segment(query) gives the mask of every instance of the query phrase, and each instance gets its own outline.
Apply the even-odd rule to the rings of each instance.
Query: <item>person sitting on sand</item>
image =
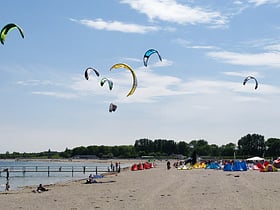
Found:
[[[48,190],[47,188],[46,190],[46,188],[41,185],[43,184],[39,184],[39,186],[37,188],[37,192],[49,191]]]
[[[96,179],[95,181],[94,178],[92,174],[90,174],[89,177],[89,179],[87,179],[86,184],[95,183],[96,183]]]

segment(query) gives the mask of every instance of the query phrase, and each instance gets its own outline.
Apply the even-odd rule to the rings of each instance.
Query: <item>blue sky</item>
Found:
[[[11,31],[6,38],[5,45],[0,45],[0,94],[1,98],[0,127],[1,152],[36,152],[50,149],[60,151],[78,146],[99,145],[131,145],[139,138],[159,139],[169,139],[188,142],[192,140],[205,139],[210,144],[222,145],[231,142],[236,143],[243,136],[253,132],[264,135],[266,139],[272,137],[279,138],[280,94],[280,24],[278,18],[280,7],[280,0],[215,0],[209,1],[195,0],[114,0],[110,1],[94,0],[69,1],[64,0],[56,1],[29,0],[23,1],[10,0],[1,3],[0,22],[1,28],[8,23],[16,23],[23,29],[26,38],[22,39],[16,30]],[[134,94],[126,98],[131,87],[132,79],[130,72],[124,69],[109,70],[115,63],[125,63],[132,67],[137,75],[138,85]],[[147,68],[143,64],[143,54],[150,48],[157,49],[163,59],[161,63],[156,55],[151,56]],[[115,83],[112,91],[99,85],[100,77],[107,77]],[[92,67],[98,70],[101,76],[97,77],[91,74],[90,80],[85,80],[84,72],[87,67]],[[254,83],[251,79],[244,87],[243,83],[245,76],[254,76],[259,82],[258,90],[254,89]],[[108,113],[108,106],[112,102],[118,105],[117,112]]]

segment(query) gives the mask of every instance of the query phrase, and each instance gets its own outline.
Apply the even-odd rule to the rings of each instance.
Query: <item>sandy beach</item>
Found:
[[[204,169],[182,170],[178,170],[174,168],[167,170],[165,161],[158,161],[155,168],[139,171],[135,171],[125,170],[120,173],[106,176],[101,179],[97,179],[98,183],[90,184],[85,184],[86,176],[84,180],[73,181],[46,186],[50,191],[39,193],[34,193],[36,186],[27,187],[21,190],[5,192],[0,193],[0,201],[1,205],[0,209],[6,210],[11,209],[67,209],[71,210],[82,209],[138,209],[153,210],[157,209],[161,210],[166,209],[267,209],[279,209],[280,179],[280,172],[268,173],[262,173],[258,171],[236,172],[225,172],[221,170]]]

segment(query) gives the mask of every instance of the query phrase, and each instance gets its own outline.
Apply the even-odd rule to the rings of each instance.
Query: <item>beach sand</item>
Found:
[[[279,199],[280,191],[280,172],[268,173],[262,173],[258,171],[234,172],[225,172],[221,170],[204,169],[182,170],[178,170],[174,168],[167,170],[165,161],[158,161],[155,168],[139,171],[135,171],[125,170],[120,173],[106,176],[101,179],[96,180],[100,183],[89,184],[85,184],[85,180],[74,181],[46,186],[50,191],[39,193],[33,193],[37,186],[27,187],[22,190],[5,192],[0,193],[0,209],[6,210],[11,209],[49,209],[66,209],[71,210],[86,209],[114,209],[118,210],[123,209],[160,210],[169,209],[173,210],[182,209],[243,209],[280,209]]]

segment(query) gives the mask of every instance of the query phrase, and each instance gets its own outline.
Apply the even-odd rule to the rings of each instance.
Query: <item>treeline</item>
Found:
[[[194,152],[200,156],[218,158],[233,158],[234,156],[237,158],[244,159],[248,157],[255,156],[274,158],[280,156],[280,139],[276,138],[270,138],[265,140],[264,136],[257,134],[249,134],[238,140],[237,144],[231,143],[219,146],[215,144],[210,144],[205,140],[202,139],[198,140],[193,140],[188,143],[184,141],[177,142],[173,140],[159,139],[151,140],[146,138],[140,139],[135,141],[134,145],[108,146],[100,145],[102,146],[93,145],[85,147],[86,146],[81,146],[71,149],[66,148],[64,152],[58,152],[49,150],[44,152],[34,153],[21,153],[15,152],[11,153],[7,152],[4,154],[0,154],[0,158],[68,158],[137,158],[145,156],[162,157],[177,157],[182,156],[187,157],[191,156]]]

